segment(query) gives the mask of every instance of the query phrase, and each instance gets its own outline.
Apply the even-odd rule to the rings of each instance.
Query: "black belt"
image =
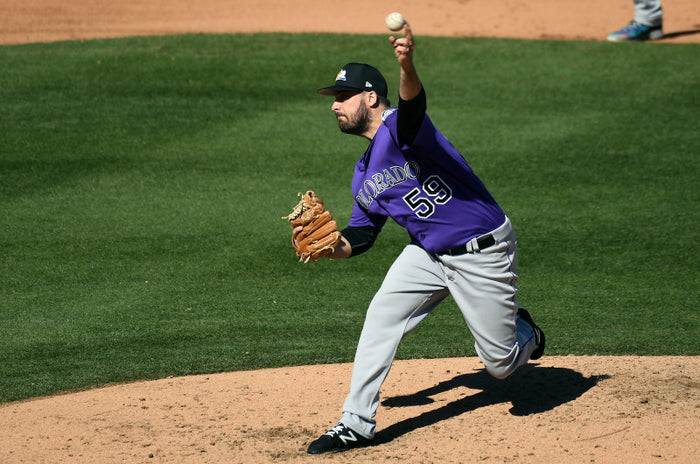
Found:
[[[478,246],[478,250],[483,250],[494,245],[495,245],[496,241],[492,234],[488,234],[478,237],[476,240]],[[443,255],[442,254],[454,256],[460,255],[473,251],[467,248],[467,246],[471,241],[463,245],[443,251],[437,254]]]

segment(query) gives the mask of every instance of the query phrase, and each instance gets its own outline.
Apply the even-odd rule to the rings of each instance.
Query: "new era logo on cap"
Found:
[[[334,95],[342,91],[354,90],[359,91],[367,91],[371,90],[377,92],[377,94],[383,97],[388,97],[387,84],[384,78],[377,69],[367,64],[359,63],[347,63],[339,72],[336,77],[335,85],[319,89],[318,93],[324,95]]]

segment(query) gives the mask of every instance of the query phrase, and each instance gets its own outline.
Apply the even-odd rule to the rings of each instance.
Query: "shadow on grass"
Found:
[[[459,375],[435,386],[410,395],[391,397],[381,402],[384,407],[403,407],[429,404],[435,401],[430,396],[457,388],[464,387],[482,391],[449,403],[436,409],[394,424],[378,432],[373,444],[387,443],[405,434],[420,428],[432,425],[478,408],[501,403],[512,403],[510,413],[515,416],[522,416],[544,412],[576,399],[595,386],[600,381],[609,378],[608,376],[585,377],[578,372],[567,368],[545,367],[540,368],[535,364],[526,364],[507,379],[499,380],[492,377],[484,370],[474,373]]]

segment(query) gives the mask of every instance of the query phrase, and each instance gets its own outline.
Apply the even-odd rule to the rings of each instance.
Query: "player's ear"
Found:
[[[369,107],[374,108],[379,105],[379,97],[376,91],[368,91],[367,94],[366,98],[366,102]]]

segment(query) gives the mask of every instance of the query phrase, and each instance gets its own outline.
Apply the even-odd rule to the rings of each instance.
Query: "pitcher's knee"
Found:
[[[479,355],[488,373],[492,376],[498,379],[504,379],[513,373],[519,365],[518,361],[517,350],[504,351],[500,356],[495,356],[493,352],[489,356]]]
[[[515,367],[510,364],[504,363],[485,363],[484,364],[488,373],[492,376],[498,379],[504,379],[511,375],[515,371]]]

